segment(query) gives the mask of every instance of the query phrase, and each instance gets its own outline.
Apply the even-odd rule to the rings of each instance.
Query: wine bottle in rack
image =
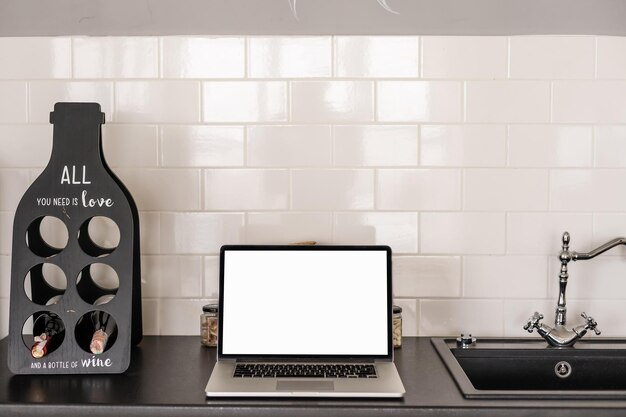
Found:
[[[65,328],[59,317],[53,313],[41,313],[34,322],[33,329],[34,343],[31,348],[31,354],[33,358],[41,358],[47,355],[49,351],[52,351],[54,346],[58,346],[63,339]]]
[[[93,354],[100,354],[105,351],[109,337],[113,335],[117,330],[117,326],[114,320],[110,315],[111,314],[102,311],[92,312],[92,321],[95,330],[92,336],[90,344],[90,349]]]
[[[91,313],[91,323],[92,321],[94,331],[91,338],[90,346],[90,351],[94,354],[100,354],[104,352],[111,337],[114,337],[117,331],[117,326],[115,320],[110,314],[103,311],[95,311]],[[113,295],[105,295],[96,300],[95,305],[100,305],[109,302],[113,297]]]

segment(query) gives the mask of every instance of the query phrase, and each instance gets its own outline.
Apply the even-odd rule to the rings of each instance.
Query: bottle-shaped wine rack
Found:
[[[9,368],[16,374],[50,374],[123,373],[130,364],[131,346],[140,342],[142,335],[139,229],[138,211],[130,193],[107,165],[102,152],[101,126],[105,120],[98,103],[56,103],[49,119],[54,126],[52,155],[47,166],[22,197],[15,214],[12,253],[9,337]],[[114,229],[112,242],[103,240],[95,231],[97,223]],[[99,333],[98,348],[90,347],[94,333],[99,327],[112,333],[103,337]],[[59,231],[51,238],[45,232],[54,224]],[[106,327],[99,322],[107,318]]]

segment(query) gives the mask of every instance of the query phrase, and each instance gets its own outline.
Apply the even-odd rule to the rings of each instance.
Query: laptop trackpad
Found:
[[[277,382],[277,386],[276,387],[277,391],[334,391],[334,382],[330,381],[294,381],[282,380]]]

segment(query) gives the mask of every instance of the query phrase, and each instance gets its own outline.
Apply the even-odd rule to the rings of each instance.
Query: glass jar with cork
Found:
[[[218,314],[219,304],[210,304],[203,306],[203,312],[201,316],[201,342],[204,346],[213,347],[217,346],[218,334]]]
[[[400,306],[394,305],[393,308],[392,326],[393,332],[393,348],[400,348],[402,344],[402,309]]]

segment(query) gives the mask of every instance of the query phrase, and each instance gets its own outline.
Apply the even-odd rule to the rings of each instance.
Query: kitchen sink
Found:
[[[574,347],[561,348],[551,347],[543,340],[513,339],[481,339],[465,347],[454,339],[432,338],[432,343],[463,394],[467,398],[538,398],[553,399],[566,398],[589,399],[626,399],[626,341],[599,339],[578,342]]]

